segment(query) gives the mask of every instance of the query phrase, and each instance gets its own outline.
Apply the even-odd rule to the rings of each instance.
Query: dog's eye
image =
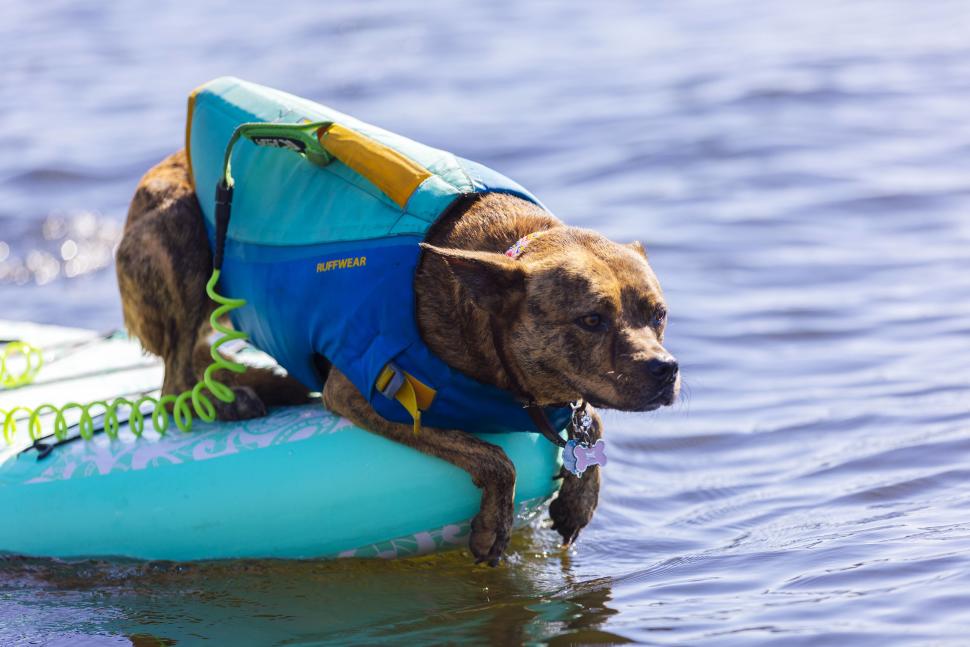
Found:
[[[598,314],[594,313],[590,313],[580,317],[576,321],[577,325],[589,331],[599,331],[604,329],[605,325],[602,317]]]
[[[656,328],[660,328],[665,324],[667,316],[667,312],[665,308],[659,307],[655,310],[653,319],[651,323],[652,327]]]

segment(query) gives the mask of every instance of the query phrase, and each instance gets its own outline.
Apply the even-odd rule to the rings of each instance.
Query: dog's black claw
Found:
[[[494,567],[498,566],[502,559],[504,552],[508,545],[510,537],[509,532],[501,530],[496,533],[496,539],[488,554],[487,558],[489,566]]]
[[[582,503],[582,499],[568,498],[561,492],[559,497],[552,502],[549,509],[550,517],[553,521],[551,529],[559,534],[562,539],[562,546],[566,547],[571,545],[576,541],[582,530],[589,522],[595,505],[585,508],[576,505]]]
[[[562,539],[561,547],[567,547],[573,544],[577,539],[580,533],[580,529],[567,530],[560,528],[554,529],[559,533]]]
[[[485,563],[490,567],[495,567],[499,565],[502,557],[492,557],[490,556],[488,557],[477,558],[474,563],[478,565]]]
[[[267,411],[266,406],[251,387],[243,386],[231,388],[235,395],[234,400],[229,403],[217,402],[215,406],[218,419],[224,421],[238,421],[262,417],[266,415]]]

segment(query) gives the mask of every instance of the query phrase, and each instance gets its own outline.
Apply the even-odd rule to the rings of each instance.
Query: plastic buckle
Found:
[[[389,370],[393,372],[392,377],[380,392],[388,399],[394,400],[398,392],[402,387],[405,381],[405,377],[403,371],[393,363],[389,363],[385,368],[385,370]]]

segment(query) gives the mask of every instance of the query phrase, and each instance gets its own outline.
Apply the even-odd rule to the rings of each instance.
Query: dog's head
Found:
[[[565,227],[554,229],[530,241],[517,259],[498,253],[445,249],[424,245],[427,251],[444,258],[456,279],[476,305],[495,319],[504,337],[504,351],[516,368],[521,386],[541,404],[563,403],[581,397],[599,407],[646,412],[674,402],[680,385],[678,363],[662,345],[667,313],[660,285],[639,242],[624,246],[591,231]]]

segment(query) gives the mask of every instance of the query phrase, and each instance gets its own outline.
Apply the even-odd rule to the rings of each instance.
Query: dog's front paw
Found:
[[[469,541],[469,547],[477,563],[485,562],[492,567],[498,566],[502,556],[509,542],[512,528],[512,515],[502,515],[501,519],[491,518],[481,511],[471,522],[471,533]]]
[[[231,403],[216,402],[217,419],[224,421],[238,421],[266,416],[267,410],[265,405],[252,388],[245,386],[239,386],[231,388],[236,397]]]
[[[512,535],[512,522],[515,515],[515,472],[511,463],[500,463],[493,466],[493,471],[488,480],[490,485],[482,490],[482,507],[472,521],[472,532],[468,539],[468,546],[475,557],[475,564],[485,562],[490,566],[497,566],[509,544],[509,539]]]
[[[574,542],[583,528],[590,522],[597,506],[600,483],[599,467],[595,467],[587,471],[581,479],[570,473],[564,475],[562,485],[557,497],[550,505],[549,511],[553,524],[552,529],[558,532],[562,537],[564,546],[568,546]]]

